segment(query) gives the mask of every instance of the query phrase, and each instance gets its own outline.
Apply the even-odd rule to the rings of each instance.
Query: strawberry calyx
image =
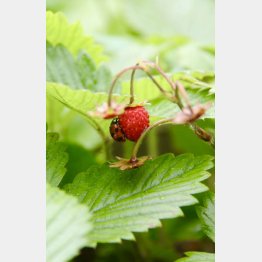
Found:
[[[124,170],[133,169],[137,168],[143,165],[147,160],[152,159],[151,157],[147,156],[143,156],[135,159],[123,159],[125,158],[115,157],[119,160],[118,161],[111,163],[110,162],[110,167],[115,168],[119,168],[120,170]]]

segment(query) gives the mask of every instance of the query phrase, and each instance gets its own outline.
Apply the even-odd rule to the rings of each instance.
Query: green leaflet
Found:
[[[204,233],[211,239],[215,242],[215,206],[214,208],[215,202],[215,195],[214,193],[209,191],[210,192],[205,193],[203,200],[202,206],[197,206],[196,209],[198,215],[200,219]],[[177,260],[177,262],[215,262],[215,254],[211,253],[199,252],[186,252],[187,257],[182,258]]]
[[[65,48],[61,45],[53,46],[47,43],[47,59],[46,70],[47,68],[46,75],[46,80],[51,82],[55,82],[68,85],[72,88],[77,89],[82,89],[90,87],[93,83],[89,80],[93,78],[93,76],[95,69],[95,65],[88,55],[84,54],[80,54],[75,62],[73,55]],[[88,78],[89,82],[86,81]]]
[[[46,49],[47,55],[46,76],[46,80],[50,82],[54,82],[67,85],[74,89],[88,89],[94,91],[99,91],[104,90],[109,88],[111,80],[111,74],[109,70],[103,65],[97,68],[95,64],[89,55],[84,51],[79,52],[77,57],[75,58],[65,47],[60,44],[56,46],[52,46],[48,41],[47,43]]]
[[[125,171],[121,171],[117,169],[109,168],[107,163],[101,166],[95,165],[90,168],[85,172],[78,174],[72,183],[65,186],[65,190],[72,195],[77,196],[80,202],[87,205],[93,213],[92,220],[94,227],[90,234],[91,246],[95,246],[99,242],[119,242],[123,239],[134,239],[132,232],[142,232],[154,227],[161,226],[160,219],[182,216],[181,206],[197,204],[197,200],[191,195],[205,191],[208,188],[199,182],[207,178],[211,175],[206,171],[213,166],[212,157],[208,156],[195,157],[189,154],[175,157],[171,154],[166,154],[155,159],[147,161],[144,166],[136,169]]]
[[[46,40],[54,46],[61,44],[65,47],[75,56],[79,53],[80,50],[85,50],[91,57],[95,62],[97,64],[101,62],[106,60],[106,58],[102,52],[102,47],[94,43],[93,39],[89,36],[85,36],[82,27],[79,22],[70,25],[67,20],[65,16],[60,12],[56,13],[50,11],[46,11]]]
[[[176,260],[176,262],[215,262],[215,254],[211,253],[201,252],[186,252],[187,257],[179,258],[181,259]]]
[[[109,133],[108,129],[111,121],[110,119],[108,120],[103,119],[100,117],[90,116],[89,113],[96,111],[97,107],[98,107],[107,102],[108,97],[107,93],[100,92],[94,93],[88,90],[74,90],[67,86],[55,83],[47,82],[47,95],[59,101],[66,106],[71,109],[79,113],[85,117],[94,128],[100,127],[103,133],[103,136],[107,136]],[[113,100],[120,104],[127,104],[129,100],[127,96],[114,95]]]
[[[87,207],[79,203],[75,197],[69,195],[58,189],[47,184],[46,187],[46,248],[46,262],[65,262],[77,255],[80,249],[88,243],[88,234],[91,228],[90,215]]]
[[[200,206],[196,207],[196,210],[201,222],[204,233],[211,239],[215,242],[215,196],[213,192],[209,192],[205,194],[205,195],[202,206]]]
[[[65,166],[68,160],[68,156],[66,152],[65,151],[65,147],[62,143],[58,142],[58,137],[59,137],[57,133],[47,133],[46,138],[46,181],[51,184],[50,185],[54,186],[58,186],[62,179],[66,171],[66,170]]]
[[[95,158],[93,152],[87,150],[83,147],[79,145],[76,144],[66,143],[67,152],[69,157],[69,161],[67,162],[66,167],[67,171],[58,187],[61,187],[66,184],[72,182],[74,178],[79,172],[84,171],[90,167],[91,165],[96,163]]]

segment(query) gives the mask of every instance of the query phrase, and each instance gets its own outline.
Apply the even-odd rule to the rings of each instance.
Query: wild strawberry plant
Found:
[[[204,182],[212,175],[208,172],[213,166],[213,156],[203,155],[163,153],[153,157],[149,154],[141,155],[140,150],[147,136],[153,131],[164,125],[171,129],[177,125],[182,125],[191,130],[198,139],[214,148],[215,143],[214,130],[214,88],[212,80],[215,75],[211,72],[178,72],[170,74],[161,67],[161,62],[143,60],[122,69],[113,77],[108,67],[101,63],[108,59],[103,53],[102,47],[96,44],[92,38],[85,36],[79,23],[70,24],[61,13],[47,12],[46,48],[47,52],[47,83],[46,87],[47,97],[46,171],[47,191],[47,261],[67,261],[76,256],[82,247],[96,247],[98,243],[115,243],[124,240],[136,240],[134,232],[147,232],[150,228],[161,227],[161,219],[172,219],[183,216],[182,207],[195,205],[199,202],[195,195],[210,190]],[[196,208],[203,227],[203,231],[214,241],[214,195],[210,193],[204,196],[203,205]],[[189,251],[181,261],[214,261],[213,254]],[[129,143],[127,157],[116,155],[111,150],[118,143]],[[68,145],[83,135],[87,132],[88,151],[84,145]],[[143,77],[136,78],[137,72],[144,73]],[[131,73],[130,78],[121,79]],[[84,127],[78,124],[85,122]]]

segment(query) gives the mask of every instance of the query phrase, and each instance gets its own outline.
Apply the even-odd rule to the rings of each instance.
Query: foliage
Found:
[[[198,206],[196,209],[202,225],[204,233],[211,239],[214,241],[215,241],[215,209],[214,204],[215,198],[214,193],[210,192],[208,193],[207,193],[203,200],[203,206]]]
[[[215,255],[213,254],[202,252],[186,252],[187,257],[183,258],[177,260],[177,262],[215,262]]]
[[[75,59],[73,56],[67,49],[60,44],[53,47],[48,41],[47,43],[47,70],[46,79],[47,81],[59,83],[68,85],[75,89],[90,89],[94,91],[98,91],[103,90],[108,87],[111,80],[111,72],[105,67],[103,65],[97,68],[94,62],[90,56],[86,52],[82,51],[79,52],[77,57]]]
[[[103,3],[103,9],[99,1],[84,1],[79,6],[62,0],[47,2],[48,9],[63,10],[65,14],[48,10],[46,14],[46,93],[47,105],[46,164],[47,196],[47,261],[78,261],[75,257],[81,251],[80,260],[89,261],[115,261],[123,259],[130,261],[171,261],[181,257],[184,252],[188,256],[178,261],[214,261],[213,249],[205,246],[205,234],[214,241],[214,195],[208,191],[213,189],[213,162],[214,150],[211,144],[199,139],[189,125],[159,127],[148,134],[139,152],[155,157],[139,168],[123,171],[109,167],[108,161],[114,161],[113,156],[129,156],[132,148],[132,143],[118,144],[113,142],[108,131],[111,119],[102,119],[97,113],[97,109],[108,102],[108,92],[113,76],[122,68],[128,65],[134,65],[139,59],[152,60],[159,56],[159,63],[174,81],[178,80],[183,84],[193,106],[200,104],[211,103],[211,108],[195,123],[214,137],[215,122],[214,111],[215,88],[214,61],[214,46],[208,41],[212,39],[212,32],[204,31],[202,36],[198,33],[200,25],[205,24],[208,18],[204,17],[188,31],[189,23],[180,28],[176,22],[173,29],[169,27],[170,21],[176,21],[180,17],[165,13],[167,8],[159,9],[160,2],[156,0],[138,2],[144,7],[137,9],[137,1],[115,1],[114,7],[109,3]],[[159,121],[176,115],[182,110],[177,104],[167,100],[148,77],[137,71],[134,82],[135,92],[135,101],[139,103],[146,102],[145,106],[149,113],[151,125]],[[117,84],[112,97],[113,101],[121,105],[129,104],[130,81],[127,73]],[[192,9],[183,9],[188,14],[195,15],[195,11],[204,13],[208,10],[212,11],[212,1],[208,0],[203,9],[193,0],[189,4]],[[71,23],[75,14],[69,10],[75,10],[85,6],[81,22]],[[151,72],[165,90],[171,90],[165,80],[156,71]],[[195,250],[184,247],[183,241],[189,241],[193,239],[201,246]],[[149,19],[151,14],[143,14],[147,5],[159,11],[154,16],[156,20]],[[174,1],[164,0],[170,4],[183,7],[182,1]],[[182,241],[182,252],[177,246]],[[98,22],[96,17],[100,17],[104,24]],[[157,16],[162,14],[161,23]],[[136,20],[131,14],[136,13]]]
[[[64,193],[64,192],[47,184],[46,187],[46,206],[46,234],[47,248],[46,252],[47,260],[52,262],[59,261],[67,261],[78,253],[79,249],[88,243],[88,234],[91,228],[91,224],[89,220],[90,215],[87,207],[78,203],[77,199]]]
[[[86,171],[77,175],[72,184],[65,186],[67,192],[78,197],[80,201],[88,206],[93,213],[92,220],[94,228],[90,235],[93,246],[98,242],[118,242],[122,239],[134,239],[132,232],[142,232],[150,228],[161,225],[159,219],[176,217],[183,215],[180,206],[191,205],[198,201],[190,195],[197,193],[202,192],[208,189],[199,182],[209,177],[209,174],[205,170],[210,169],[212,166],[211,157],[199,157],[195,158],[190,155],[182,155],[175,158],[171,155],[164,155],[146,163],[143,167],[127,172],[109,168],[107,164],[100,166],[94,166]]]
[[[197,213],[200,219],[204,233],[213,241],[215,241],[215,208],[214,206],[215,196],[213,192],[207,192],[203,198],[203,206],[198,206],[196,207]],[[203,261],[204,262],[215,261],[215,255],[211,253],[199,252],[186,252],[187,257],[176,260],[179,262],[195,262],[193,261],[199,262]]]
[[[47,10],[46,17],[46,40],[50,42],[54,46],[61,44],[70,51],[73,55],[77,55],[80,50],[84,50],[89,53],[96,63],[102,62],[105,58],[102,52],[102,47],[94,43],[92,37],[88,37],[84,35],[81,25],[77,23],[70,25],[67,20],[65,16],[60,12],[55,14]]]
[[[46,178],[49,183],[54,186],[58,186],[62,179],[66,171],[65,166],[66,162],[67,164],[68,157],[67,153],[65,151],[65,146],[57,141],[58,139],[58,134],[54,133],[47,133],[46,140]]]

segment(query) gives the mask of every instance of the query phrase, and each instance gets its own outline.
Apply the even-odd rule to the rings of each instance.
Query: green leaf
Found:
[[[66,143],[67,152],[69,157],[69,159],[66,166],[67,171],[58,187],[61,187],[66,184],[71,183],[76,175],[80,172],[84,171],[90,167],[92,165],[96,163],[94,154],[90,151],[86,150],[86,149],[79,145],[75,144]]]
[[[111,72],[108,67],[102,64],[103,65],[99,66],[95,73],[95,80],[96,78],[95,87],[95,91],[104,92],[108,92],[112,80],[112,76]]]
[[[62,45],[53,46],[47,41],[47,53],[46,76],[46,80],[50,82],[54,82],[64,84],[69,86],[74,89],[88,89],[94,91],[102,91],[109,88],[111,80],[111,73],[109,69],[104,65],[100,65],[97,69],[95,64],[89,55],[84,52],[86,51],[80,51],[77,57],[73,57],[71,53]]]
[[[88,150],[92,150],[100,146],[102,142],[102,138],[93,126],[91,126],[89,122],[78,113],[68,108],[51,96],[46,96],[46,119],[48,126],[48,131],[53,132],[59,133],[61,140],[70,143],[78,144],[83,146]]]
[[[187,257],[179,258],[181,259],[176,260],[176,262],[215,262],[215,254],[211,253],[201,252],[186,252]]]
[[[200,206],[196,207],[196,210],[201,222],[204,233],[211,239],[215,242],[215,195],[213,192],[210,192],[206,193],[204,198],[203,201],[203,206]]]
[[[171,154],[165,154],[153,160],[148,160],[141,168],[125,171],[121,171],[117,169],[111,168],[106,164],[101,166],[95,165],[90,168],[85,172],[78,174],[72,183],[65,186],[67,192],[78,197],[80,202],[86,204],[93,213],[92,220],[94,227],[90,234],[91,242],[91,246],[95,246],[97,242],[119,242],[123,239],[134,239],[132,232],[142,232],[146,231],[150,228],[161,226],[160,219],[177,217],[184,215],[179,207],[196,204],[197,200],[191,195],[205,191],[207,187],[200,183],[211,175],[206,171],[213,166],[212,157],[208,156],[195,157],[189,154],[175,157]]]
[[[57,83],[47,82],[47,94],[56,99],[68,107],[76,111],[85,116],[87,116],[87,113],[96,109],[96,107],[101,105],[106,102],[107,102],[108,98],[108,94],[103,92],[99,92],[95,93],[88,90],[74,90],[69,87],[65,85],[59,84]],[[113,100],[119,103],[127,104],[129,100],[127,96],[114,95]]]
[[[65,166],[68,160],[68,156],[66,152],[65,151],[65,146],[61,143],[57,141],[59,137],[57,133],[47,133],[46,138],[46,181],[50,183],[53,186],[58,186],[62,179],[66,171],[66,170]]]
[[[65,47],[75,56],[77,56],[80,50],[85,50],[91,57],[95,62],[97,64],[101,62],[106,60],[106,58],[101,51],[103,51],[102,47],[94,43],[93,39],[89,36],[85,36],[82,27],[79,22],[73,24],[69,24],[65,16],[61,12],[55,13],[50,11],[46,11],[46,40],[50,42],[54,46],[61,44]]]
[[[102,105],[102,104],[107,102],[108,97],[107,93],[100,92],[94,93],[88,90],[74,90],[67,86],[59,84],[47,82],[47,95],[59,101],[66,106],[71,109],[79,113],[85,117],[94,128],[98,127],[95,125],[99,125],[105,134],[109,133],[108,129],[111,121],[110,119],[108,120],[102,119],[98,117],[93,116],[91,117],[88,113],[95,111],[97,107]],[[129,100],[127,96],[114,95],[113,98],[114,101],[120,104],[127,104]]]
[[[46,243],[46,261],[51,262],[60,262],[67,261],[78,254],[79,250],[88,243],[88,234],[91,228],[90,215],[87,207],[79,203],[78,202],[77,198],[69,195],[58,189],[47,184],[46,187]]]
[[[96,69],[95,65],[89,56],[84,53],[80,53],[77,59],[75,60],[71,53],[67,49],[61,45],[53,46],[47,43],[47,53],[46,76],[46,80],[51,82],[55,82],[68,85],[72,88],[77,89],[83,89],[87,88],[89,89],[93,88],[94,84],[94,73]]]

